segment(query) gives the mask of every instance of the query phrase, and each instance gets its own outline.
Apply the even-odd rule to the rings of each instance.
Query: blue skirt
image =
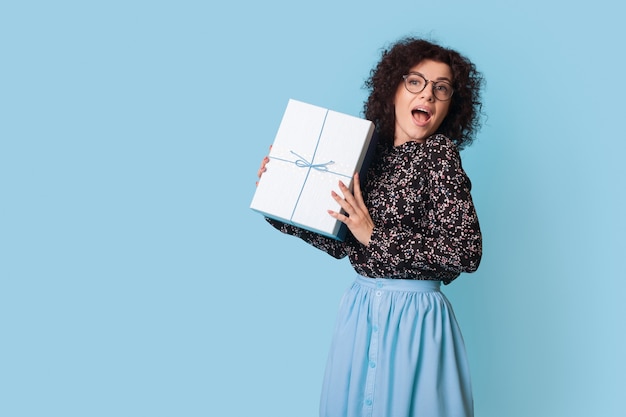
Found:
[[[440,290],[440,281],[377,279],[359,276],[342,298],[323,382],[320,407],[320,417],[473,417],[473,402],[469,369],[463,338],[449,301]]]

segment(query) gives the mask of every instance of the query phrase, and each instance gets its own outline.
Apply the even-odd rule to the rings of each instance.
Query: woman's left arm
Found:
[[[462,166],[460,157],[457,147],[448,139],[443,136],[427,144],[429,154],[428,161],[428,172],[429,196],[431,206],[427,213],[428,217],[428,228],[425,232],[428,241],[427,250],[430,256],[430,262],[445,270],[460,272],[473,272],[478,268],[482,255],[482,236],[477,215],[471,194],[471,183]]]

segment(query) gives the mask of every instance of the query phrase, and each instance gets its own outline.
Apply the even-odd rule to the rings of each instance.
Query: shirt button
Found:
[[[379,281],[380,282],[377,282],[376,286],[378,287],[376,288],[381,288],[383,287],[383,283]]]
[[[371,406],[372,405],[372,401],[371,399],[367,399],[365,402],[365,403],[367,406]]]
[[[373,332],[378,332],[378,326],[373,326],[372,328]]]
[[[369,363],[369,367],[371,368],[375,368],[376,367],[376,363],[374,361],[370,361]]]
[[[382,292],[381,291],[377,291],[376,294],[376,296],[381,296]]]

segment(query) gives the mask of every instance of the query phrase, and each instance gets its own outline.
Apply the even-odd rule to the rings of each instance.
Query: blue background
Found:
[[[315,416],[326,355],[339,299],[354,275],[347,260],[338,261],[272,229],[249,208],[259,163],[268,150],[289,97],[359,116],[367,92],[361,87],[384,46],[404,35],[420,35],[457,49],[472,59],[487,78],[483,107],[488,117],[476,143],[462,153],[485,236],[483,264],[477,273],[463,276],[444,289],[456,309],[471,360],[477,417],[623,416],[626,372],[624,329],[624,201],[624,55],[622,42],[626,34],[616,1],[598,0],[590,4],[541,1],[292,1],[129,1],[2,2],[0,17],[0,417],[145,416]]]

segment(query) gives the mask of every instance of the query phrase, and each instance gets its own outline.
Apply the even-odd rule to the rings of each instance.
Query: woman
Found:
[[[353,194],[341,181],[332,195],[346,214],[329,211],[329,215],[345,223],[350,232],[343,243],[269,218],[272,225],[283,232],[298,237],[337,258],[348,256],[358,275],[342,299],[323,383],[320,408],[320,417],[473,417],[473,403],[469,371],[463,339],[449,302],[440,291],[440,283],[449,284],[463,272],[473,272],[478,268],[482,254],[482,237],[470,192],[471,184],[461,165],[459,150],[472,142],[480,121],[482,76],[468,59],[457,52],[421,39],[405,38],[385,51],[365,84],[371,91],[365,106],[365,117],[375,123],[378,136],[376,154],[363,182],[355,175]],[[257,175],[271,168],[266,157]]]

